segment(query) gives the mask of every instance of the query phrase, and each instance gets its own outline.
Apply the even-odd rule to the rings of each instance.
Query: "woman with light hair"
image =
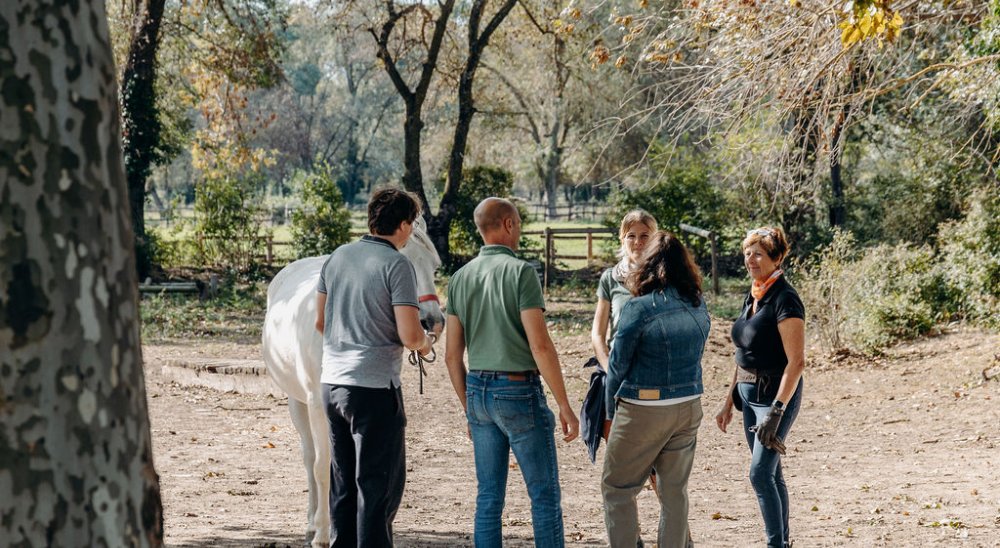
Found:
[[[597,291],[597,303],[591,331],[591,341],[595,356],[602,368],[607,369],[611,343],[614,338],[623,305],[633,296],[623,283],[638,263],[645,245],[651,236],[657,229],[657,221],[652,215],[641,209],[635,209],[628,212],[621,221],[619,234],[621,245],[618,254],[620,260],[617,264],[605,270],[601,276]]]

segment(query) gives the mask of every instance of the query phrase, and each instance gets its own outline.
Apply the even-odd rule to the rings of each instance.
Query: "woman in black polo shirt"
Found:
[[[788,243],[781,228],[764,227],[750,231],[742,244],[745,264],[753,282],[742,312],[733,325],[731,334],[736,350],[736,369],[733,386],[716,418],[717,425],[724,433],[732,419],[734,406],[743,413],[745,434],[752,453],[750,479],[757,496],[764,523],[768,547],[789,547],[789,511],[788,494],[781,468],[781,456],[785,454],[784,441],[798,413],[802,397],[802,375],[804,368],[804,305],[794,289],[786,280],[780,267],[788,252]]]

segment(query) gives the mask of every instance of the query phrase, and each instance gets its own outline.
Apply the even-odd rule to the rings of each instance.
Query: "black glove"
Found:
[[[778,405],[772,405],[767,415],[761,423],[756,426],[756,433],[759,440],[766,448],[773,450],[781,455],[785,455],[786,450],[783,442],[777,435],[777,430],[782,418],[784,411],[783,407],[780,402],[774,402]]]

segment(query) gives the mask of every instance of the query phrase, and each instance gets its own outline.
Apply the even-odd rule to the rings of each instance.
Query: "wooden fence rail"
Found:
[[[595,259],[594,246],[594,240],[606,240],[615,237],[617,230],[610,228],[596,228],[592,227],[582,228],[557,228],[547,227],[541,231],[527,231],[522,234],[526,236],[541,236],[543,240],[542,262],[543,266],[543,288],[547,291],[555,269],[556,261],[561,260],[586,260],[588,265],[592,265]],[[558,254],[556,240],[562,241],[571,240],[586,240],[586,255],[580,255]]]
[[[617,233],[615,229],[599,227],[579,228],[554,228],[548,227],[540,231],[525,231],[521,235],[531,237],[539,237],[542,241],[543,247],[539,254],[543,269],[543,286],[547,290],[555,272],[557,261],[566,260],[586,261],[587,265],[593,265],[599,256],[599,251],[595,254],[595,242],[599,243],[616,237]],[[260,246],[264,250],[263,255],[258,255],[268,267],[275,265],[277,255],[276,251],[280,248],[292,247],[293,241],[275,241],[272,235],[266,235],[259,238]],[[586,241],[586,254],[579,254],[559,253],[557,242]],[[366,233],[362,232],[351,232],[352,239],[357,238]]]
[[[554,215],[549,213],[548,205],[545,203],[534,202],[525,204],[531,216],[536,219],[543,220],[551,220],[598,219],[603,218],[611,208],[608,204],[599,202],[560,203],[556,205]]]

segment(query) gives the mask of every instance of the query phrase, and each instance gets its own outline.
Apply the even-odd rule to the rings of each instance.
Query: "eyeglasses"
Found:
[[[760,228],[758,229],[752,229],[747,232],[747,237],[751,236],[756,235],[764,237],[772,237],[776,234],[773,230],[764,228]]]

